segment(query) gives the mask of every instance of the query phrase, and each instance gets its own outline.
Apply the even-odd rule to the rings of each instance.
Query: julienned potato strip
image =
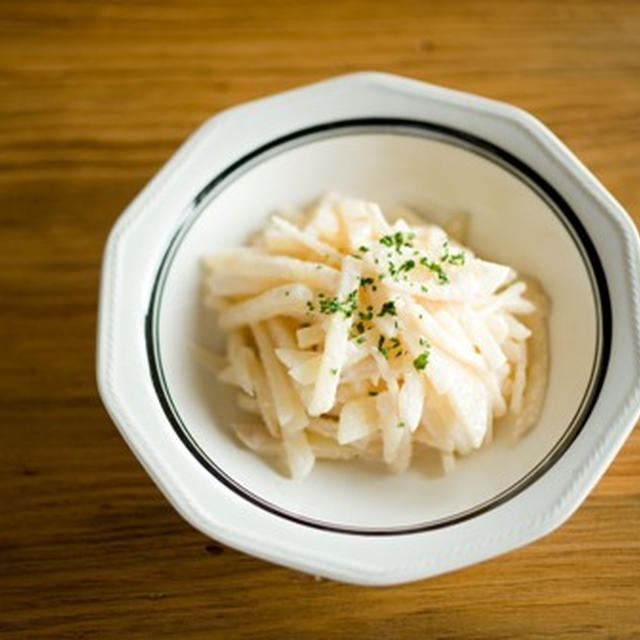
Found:
[[[248,418],[232,427],[242,443],[260,455],[283,457],[293,478],[308,476],[316,458],[347,460],[357,458],[382,463],[396,474],[408,469],[415,449],[426,446],[439,451],[445,473],[454,469],[456,459],[491,443],[495,429],[509,429],[518,438],[537,422],[544,399],[548,369],[547,300],[539,286],[530,278],[519,277],[511,267],[481,260],[462,244],[466,222],[459,213],[452,217],[451,234],[403,208],[391,223],[375,203],[330,194],[308,209],[286,216],[273,216],[264,229],[253,237],[249,246],[221,251],[205,258],[205,303],[219,312],[219,325],[228,334],[225,360],[198,347],[195,352],[204,364],[217,367],[219,379],[239,387],[238,404]]]

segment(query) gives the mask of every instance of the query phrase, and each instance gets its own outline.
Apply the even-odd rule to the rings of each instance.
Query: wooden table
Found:
[[[47,638],[384,638],[640,638],[640,434],[637,429],[592,495],[565,527],[531,546],[451,575],[396,588],[366,589],[322,581],[259,561],[223,547],[195,532],[171,509],[130,453],[100,404],[93,379],[96,300],[103,242],[117,215],[194,127],[213,112],[246,100],[347,71],[363,69],[386,70],[512,102],[536,114],[567,142],[639,222],[640,218],[640,2],[405,2],[201,2],[46,2],[4,1],[0,3],[0,227],[0,636],[4,639]]]

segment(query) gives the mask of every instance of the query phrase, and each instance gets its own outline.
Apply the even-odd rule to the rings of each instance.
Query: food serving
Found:
[[[512,267],[478,258],[465,244],[466,216],[454,215],[445,229],[426,222],[409,209],[399,208],[386,217],[377,203],[329,194],[307,209],[272,216],[265,227],[253,236],[248,246],[221,250],[205,258],[205,306],[215,311],[228,342],[224,358],[197,347],[200,360],[215,367],[221,380],[238,388],[237,404],[249,417],[232,425],[240,441],[260,455],[282,457],[292,478],[308,476],[317,458],[346,460],[356,458],[383,463],[396,474],[409,468],[414,451],[427,447],[437,451],[447,472],[454,467],[456,458],[491,444],[496,428],[507,431],[520,438],[538,419],[545,393],[548,362],[545,295],[535,281],[518,274]]]

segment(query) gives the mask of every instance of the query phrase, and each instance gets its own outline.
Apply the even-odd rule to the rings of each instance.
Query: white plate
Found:
[[[535,539],[563,522],[586,496],[628,435],[638,414],[640,353],[638,329],[638,243],[635,229],[617,203],[552,134],[524,111],[488,100],[382,74],[354,74],[238,107],[211,119],[183,146],[122,216],[114,228],[106,249],[100,312],[98,377],[102,399],[131,447],[173,505],[197,528],[225,543],[258,556],[316,574],[364,584],[389,584],[419,579],[487,558]],[[401,477],[353,462],[318,463],[309,478],[295,483],[237,443],[227,430],[234,411],[234,391],[220,385],[192,361],[188,346],[192,341],[216,344],[215,324],[199,307],[200,257],[216,248],[239,244],[278,207],[304,203],[330,189],[374,200],[386,206],[404,202],[440,222],[454,209],[471,212],[470,245],[483,256],[507,263],[538,277],[551,297],[551,366],[548,394],[539,424],[518,444],[499,437],[493,446],[462,461],[454,473],[442,477],[427,455]]]

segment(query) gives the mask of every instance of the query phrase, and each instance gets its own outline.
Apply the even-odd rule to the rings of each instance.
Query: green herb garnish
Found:
[[[416,370],[421,371],[425,369],[428,363],[430,354],[430,350],[428,347],[425,351],[420,354],[413,360],[413,364]]]
[[[352,290],[345,299],[341,301],[336,297],[326,298],[319,301],[321,313],[328,315],[338,313],[342,313],[346,318],[351,317],[357,306],[357,290]]]
[[[394,301],[388,301],[382,304],[381,311],[377,314],[379,318],[386,315],[397,316],[397,312]]]
[[[380,335],[377,346],[378,351],[386,358],[388,357],[388,348],[384,346],[385,338],[383,335]]]
[[[465,261],[465,256],[464,252],[454,253],[456,254],[451,254],[448,239],[443,244],[443,253],[441,258],[441,262],[459,266],[464,265]]]
[[[416,264],[414,260],[410,259],[405,262],[399,267],[398,271],[402,272],[403,271],[409,271],[414,268]]]
[[[415,233],[409,233],[405,234],[401,231],[397,231],[392,235],[383,236],[379,241],[382,245],[389,247],[393,247],[397,253],[400,253],[403,247],[413,247],[412,242],[411,242],[415,237]]]
[[[420,259],[420,264],[424,266],[436,274],[437,274],[438,278],[439,284],[445,284],[449,282],[449,279],[447,275],[444,271],[441,265],[437,263],[430,260],[425,256]]]

